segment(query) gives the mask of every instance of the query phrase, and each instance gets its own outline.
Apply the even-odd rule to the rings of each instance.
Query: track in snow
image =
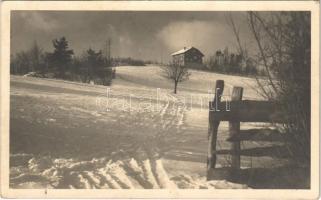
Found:
[[[148,158],[139,160],[133,158],[129,159],[113,161],[112,159],[101,158],[88,161],[75,161],[71,159],[52,159],[48,157],[42,158],[38,158],[32,157],[23,164],[27,166],[27,170],[19,171],[22,166],[17,166],[11,169],[10,183],[10,187],[15,188],[26,188],[31,185],[32,188],[75,189],[167,189],[190,188],[204,189],[209,188],[213,189],[224,188],[246,188],[245,185],[236,184],[225,181],[213,181],[207,182],[203,179],[181,174],[173,177],[169,177],[165,170],[161,159]],[[31,155],[15,155],[16,159],[28,158]]]

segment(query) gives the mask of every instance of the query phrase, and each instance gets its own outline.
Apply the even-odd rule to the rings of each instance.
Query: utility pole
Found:
[[[161,59],[160,64],[164,63],[163,62],[163,48],[161,48]]]
[[[105,49],[105,57],[107,61],[108,55],[108,42],[106,40],[105,46],[106,44]]]
[[[110,62],[111,56],[111,40],[109,37],[108,42],[108,59]]]
[[[105,49],[105,53],[106,51],[105,57],[108,63],[110,64],[111,62],[111,40],[109,37],[108,40],[107,39],[105,46],[106,44]]]

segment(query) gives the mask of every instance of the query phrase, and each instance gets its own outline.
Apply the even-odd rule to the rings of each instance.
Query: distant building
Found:
[[[194,47],[184,47],[184,48],[178,51],[171,54],[173,58],[173,63],[176,64],[190,68],[202,68],[203,66],[203,60],[202,60],[204,56],[202,52],[196,48]]]
[[[223,65],[224,65],[225,60],[225,56],[224,55],[221,51],[222,50],[218,50],[218,52],[217,50],[215,56],[214,60],[215,58],[215,63],[220,66]]]
[[[242,56],[238,54],[230,53],[229,52],[227,47],[226,47],[223,52],[221,50],[217,50],[213,58],[212,56],[212,59],[214,59],[215,66],[225,67],[229,66],[236,67],[241,65],[242,60]]]
[[[240,72],[250,73],[254,73],[255,69],[254,62],[251,60],[247,59],[247,62],[243,59],[241,54],[231,53],[229,52],[227,46],[223,51],[219,50],[216,51],[214,55],[210,56],[209,62],[207,63],[207,67],[212,70],[214,71],[221,72],[242,73]]]

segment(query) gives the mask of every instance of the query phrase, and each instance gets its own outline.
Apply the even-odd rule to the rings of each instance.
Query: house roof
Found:
[[[182,54],[192,49],[196,49],[202,56],[204,56],[202,52],[196,48],[194,47],[184,47],[184,48],[171,54],[172,56]]]

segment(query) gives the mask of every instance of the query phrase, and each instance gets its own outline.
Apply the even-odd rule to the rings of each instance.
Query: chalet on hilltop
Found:
[[[178,51],[171,54],[173,58],[173,63],[176,64],[190,68],[202,68],[203,66],[202,57],[203,59],[204,55],[201,51],[194,47],[184,47],[184,48]]]

